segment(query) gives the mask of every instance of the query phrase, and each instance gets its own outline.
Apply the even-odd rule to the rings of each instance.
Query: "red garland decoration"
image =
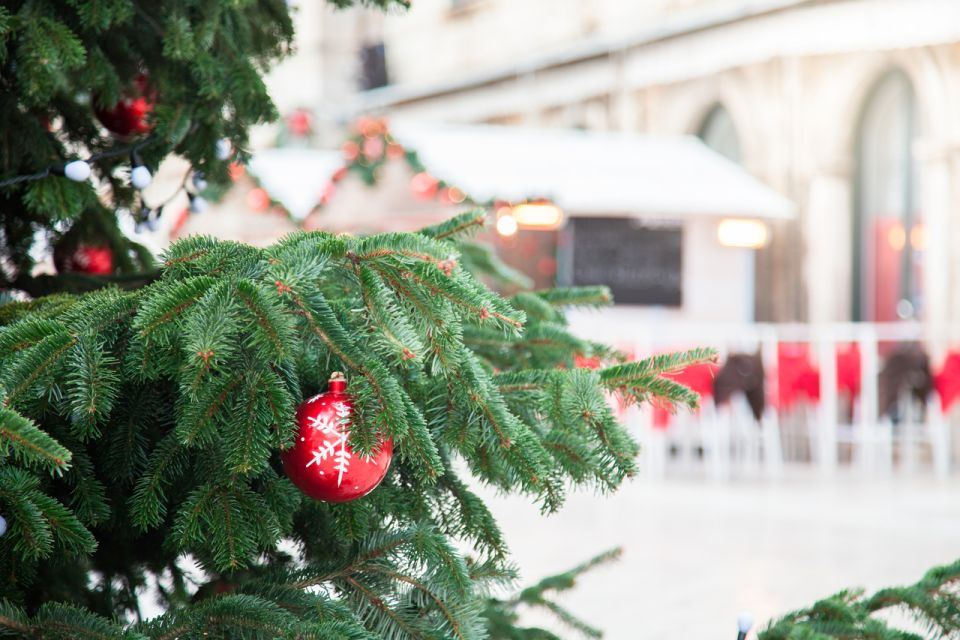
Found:
[[[342,373],[334,371],[329,380],[329,390],[302,402],[297,412],[298,431],[294,445],[282,454],[283,465],[287,475],[302,492],[317,500],[335,503],[347,502],[365,496],[378,486],[388,471],[393,453],[392,439],[386,439],[372,456],[364,458],[354,452],[348,441],[350,420],[353,410],[352,397],[346,393],[346,380]]]

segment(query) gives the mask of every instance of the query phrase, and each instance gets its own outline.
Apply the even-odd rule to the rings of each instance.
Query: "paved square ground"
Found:
[[[807,605],[842,588],[857,586],[872,588],[916,581],[929,567],[960,558],[960,477],[945,482],[922,476],[877,478],[858,477],[842,470],[833,478],[821,478],[813,468],[788,469],[782,480],[742,480],[721,484],[695,479],[634,480],[615,495],[572,494],[562,512],[544,518],[523,497],[502,498],[482,490],[503,528],[525,584],[574,565],[607,548],[623,546],[623,559],[589,574],[562,602],[613,639],[676,640],[733,640],[736,636],[735,619],[740,610],[750,610],[761,623],[780,612]],[[527,615],[526,621],[546,625],[546,616]]]

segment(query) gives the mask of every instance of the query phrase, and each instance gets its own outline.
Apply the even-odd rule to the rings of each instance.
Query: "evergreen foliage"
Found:
[[[0,540],[0,628],[16,635],[150,637],[483,638],[488,633],[489,589],[512,578],[505,542],[492,515],[469,487],[477,481],[507,492],[525,492],[547,512],[557,509],[571,487],[613,490],[635,472],[636,444],[610,411],[609,394],[632,403],[654,395],[693,407],[697,398],[659,374],[715,357],[706,349],[627,363],[615,351],[574,337],[565,326],[563,306],[606,304],[611,296],[602,288],[523,292],[507,299],[492,292],[460,263],[466,233],[477,228],[480,214],[473,211],[418,234],[387,234],[356,238],[318,232],[294,234],[266,249],[194,236],[170,247],[155,282],[135,290],[109,289],[4,305],[0,335],[0,508],[11,528]],[[381,435],[393,437],[396,454],[387,479],[370,496],[336,506],[307,499],[284,477],[279,452],[292,443],[296,404],[321,389],[332,370],[347,371],[356,406],[350,442],[362,452],[376,447]],[[138,599],[149,584],[159,590],[165,615],[141,621]],[[555,580],[522,595],[519,601],[553,607],[542,593],[561,584]],[[575,355],[601,356],[605,366],[597,370],[575,368]],[[488,254],[489,276],[504,272]],[[474,551],[468,559],[455,549],[464,543]]]
[[[843,591],[817,602],[808,608],[793,612],[769,624],[758,636],[760,640],[838,640],[850,638],[869,640],[922,640],[926,638],[955,638],[960,630],[960,598],[956,587],[960,579],[960,560],[951,564],[931,569],[916,584],[881,589],[869,596],[861,590]],[[916,621],[916,630],[905,630],[885,615],[893,611]]]
[[[520,627],[518,610],[522,607],[546,610],[555,616],[558,620],[581,636],[588,638],[602,638],[602,631],[581,620],[549,597],[550,593],[558,593],[574,588],[577,580],[581,575],[597,566],[618,559],[622,551],[618,548],[603,553],[580,565],[560,574],[545,578],[508,599],[489,598],[484,613],[490,640],[559,640],[558,636],[551,632],[537,627]]]
[[[77,158],[107,155],[93,164],[93,179],[80,184],[54,174],[0,188],[0,289],[15,288],[37,296],[62,290],[80,291],[102,286],[104,279],[128,287],[140,287],[152,277],[153,261],[149,251],[120,232],[117,219],[138,210],[137,191],[129,184],[130,142],[106,132],[95,117],[95,107],[111,108],[141,73],[146,75],[155,104],[149,118],[153,130],[137,141],[142,162],[153,171],[171,152],[183,156],[213,184],[227,182],[227,162],[216,157],[216,141],[228,138],[243,160],[250,126],[274,119],[277,114],[262,79],[263,71],[292,48],[293,28],[286,0],[8,0],[0,6],[0,180],[38,174]],[[33,277],[33,247],[42,237],[68,253],[79,244],[94,241],[112,248],[118,273],[108,278],[68,274]],[[359,4],[388,8],[409,6],[407,0],[362,0]],[[354,0],[336,0],[331,3],[339,8],[355,4]]]

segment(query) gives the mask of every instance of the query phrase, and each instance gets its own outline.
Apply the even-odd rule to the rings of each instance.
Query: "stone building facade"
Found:
[[[799,219],[773,227],[771,244],[760,252],[757,264],[757,320],[826,321],[920,319],[945,336],[960,316],[960,3],[955,0],[591,0],[419,0],[406,16],[386,18],[381,27],[390,85],[357,94],[345,114],[373,113],[429,121],[508,124],[701,135],[711,145],[798,204]]]

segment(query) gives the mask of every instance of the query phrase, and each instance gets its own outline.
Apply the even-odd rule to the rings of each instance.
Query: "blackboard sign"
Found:
[[[642,221],[626,218],[571,218],[568,223],[563,248],[561,282],[567,285],[608,285],[617,304],[680,306],[682,301],[682,227],[675,225],[644,225]]]

